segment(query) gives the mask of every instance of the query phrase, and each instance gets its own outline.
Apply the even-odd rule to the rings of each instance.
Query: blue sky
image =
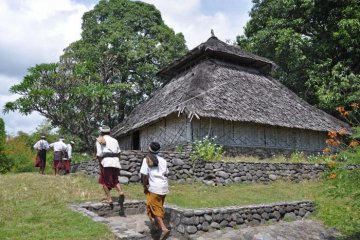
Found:
[[[92,0],[0,0],[0,88],[0,117],[4,119],[7,134],[14,135],[19,131],[30,133],[35,131],[37,127],[45,119],[36,113],[27,116],[23,116],[16,112],[3,115],[2,111],[4,104],[9,101],[13,101],[19,97],[9,92],[10,87],[22,81],[27,72],[28,68],[41,63],[57,62],[64,48],[80,38],[81,28],[81,18],[84,12],[91,10],[98,1]],[[210,38],[210,30],[214,28],[215,36],[224,41],[228,40],[235,41],[236,36],[243,33],[243,27],[249,19],[248,14],[252,6],[251,0],[142,0],[154,5],[159,9],[166,24],[177,32],[183,32],[189,50]]]

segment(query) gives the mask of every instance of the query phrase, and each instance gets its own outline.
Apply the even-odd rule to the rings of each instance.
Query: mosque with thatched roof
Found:
[[[112,135],[118,139],[122,150],[146,150],[148,145],[152,141],[159,141],[163,149],[173,149],[178,146],[186,146],[205,137],[216,137],[214,141],[218,144],[223,145],[229,155],[260,155],[264,157],[280,153],[287,154],[296,150],[311,153],[321,152],[324,147],[328,131],[349,127],[347,124],[312,106],[288,89],[277,80],[269,76],[275,66],[273,62],[265,58],[243,51],[237,47],[229,45],[212,36],[205,42],[194,48],[184,56],[163,69],[157,74],[168,81],[144,102],[138,105],[124,121],[113,129]]]

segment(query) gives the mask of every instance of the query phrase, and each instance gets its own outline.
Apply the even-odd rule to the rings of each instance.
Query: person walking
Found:
[[[46,140],[46,137],[43,135],[40,140],[36,142],[34,146],[33,146],[36,151],[37,149],[37,154],[35,163],[35,167],[39,167],[39,174],[40,174],[44,175],[44,171],[46,166],[46,153],[49,148],[49,144]]]
[[[166,195],[169,191],[167,175],[168,173],[167,163],[165,159],[157,155],[160,149],[160,144],[157,142],[151,142],[148,148],[149,152],[143,160],[142,165],[140,171],[145,195],[146,193],[147,214],[152,224],[156,229],[160,229],[162,233],[160,239],[163,240],[167,238],[170,234],[170,230],[165,226],[164,221],[164,216],[165,214],[163,205],[164,205]]]
[[[95,144],[96,146],[96,156],[99,162],[100,168],[100,173],[98,182],[101,184],[105,193],[105,198],[101,201],[105,203],[113,204],[110,191],[114,188],[118,191],[119,196],[118,201],[120,205],[120,215],[124,215],[123,209],[123,205],[125,198],[125,196],[118,179],[120,172],[121,167],[120,162],[120,152],[121,152],[118,141],[114,138],[110,136],[110,127],[105,125],[100,128],[100,135],[97,139]]]
[[[50,144],[49,146],[53,148],[54,151],[53,156],[53,165],[55,176],[59,176],[60,175],[59,172],[63,167],[63,159],[65,155],[65,152],[67,152],[67,147],[65,143],[64,142],[64,138],[60,137],[58,141]]]
[[[71,167],[70,164],[71,166],[72,150],[72,145],[75,143],[72,141],[71,140],[69,144],[66,144],[67,148],[67,150],[64,154],[63,161],[63,168],[65,172],[65,174],[69,174],[70,172]]]

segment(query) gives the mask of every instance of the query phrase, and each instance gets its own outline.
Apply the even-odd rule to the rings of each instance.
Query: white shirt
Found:
[[[72,155],[72,148],[71,144],[67,144],[67,148],[68,158],[71,159]]]
[[[37,150],[48,150],[49,148],[49,144],[46,140],[42,139],[35,143],[35,145],[33,147]]]
[[[149,187],[148,190],[153,193],[161,195],[165,195],[169,192],[168,181],[166,176],[164,175],[168,174],[167,162],[164,158],[157,156],[159,162],[157,167],[148,167],[146,160],[146,158],[143,159],[142,165],[140,171],[140,173],[148,176],[149,183]]]
[[[95,154],[99,157],[102,157],[104,153],[120,153],[121,151],[117,140],[108,135],[104,135],[103,137],[105,138],[106,143],[105,145],[101,145],[97,140],[96,143],[96,150],[97,154]],[[101,163],[103,167],[108,167],[121,168],[120,161],[118,157],[106,157],[102,159]]]
[[[64,142],[59,140],[59,141],[53,143],[48,146],[52,147],[54,150],[54,152],[59,151],[67,151],[67,147],[65,143]]]

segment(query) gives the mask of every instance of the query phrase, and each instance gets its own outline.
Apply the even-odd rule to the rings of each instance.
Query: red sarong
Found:
[[[64,169],[68,174],[70,171],[70,161],[68,160],[63,160],[63,164],[62,169]]]
[[[53,168],[56,169],[61,169],[63,165],[61,160],[54,160],[53,163]]]
[[[116,186],[119,182],[118,178],[120,174],[120,169],[111,167],[107,167],[105,168],[101,167],[100,171],[99,181],[98,179],[99,184],[104,185],[110,190]]]
[[[45,168],[46,164],[46,150],[39,150],[37,153],[35,164],[35,167]]]

